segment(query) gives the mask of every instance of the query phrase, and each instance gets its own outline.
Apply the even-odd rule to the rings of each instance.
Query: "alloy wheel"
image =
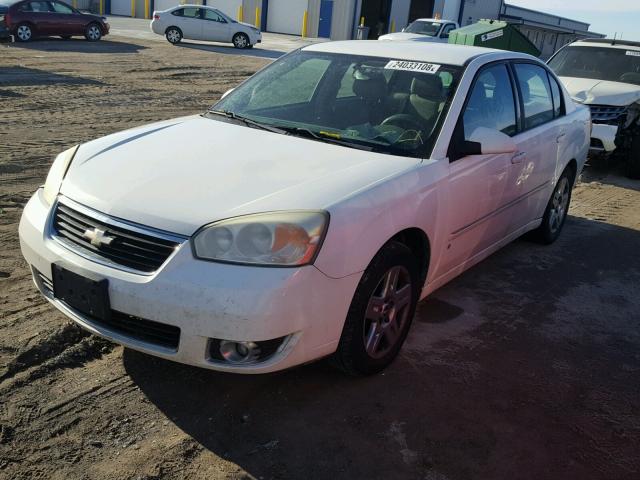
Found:
[[[99,39],[101,35],[100,29],[95,25],[91,25],[93,26],[90,26],[87,32],[87,34],[90,40],[94,41]]]
[[[405,324],[409,315],[412,298],[412,292],[411,277],[408,270],[402,266],[394,266],[383,276],[369,300],[365,315],[365,327],[363,333],[363,339],[366,352],[372,358],[381,358],[391,351],[400,339]]]
[[[30,27],[26,25],[22,25],[20,26],[19,26],[16,33],[18,37],[21,41],[26,41],[30,40],[32,36],[32,32]]]
[[[237,35],[234,39],[234,45],[238,48],[245,48],[247,45],[247,38],[243,35]]]
[[[549,228],[552,233],[558,231],[562,224],[567,213],[570,191],[568,177],[563,177],[559,182],[553,194],[552,205],[549,216]]]

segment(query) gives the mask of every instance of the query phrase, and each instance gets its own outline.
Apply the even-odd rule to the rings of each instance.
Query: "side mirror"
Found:
[[[221,99],[223,99],[235,89],[233,88],[232,88],[228,90],[221,96]]]
[[[460,153],[464,155],[478,155],[501,154],[515,153],[518,149],[517,145],[513,139],[504,133],[494,129],[483,127],[478,127],[473,131],[468,140],[464,141]]]

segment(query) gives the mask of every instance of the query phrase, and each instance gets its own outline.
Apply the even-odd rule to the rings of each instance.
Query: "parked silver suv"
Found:
[[[614,152],[626,160],[629,174],[632,178],[640,178],[640,42],[605,39],[588,39],[575,42],[562,48],[549,60],[548,64],[560,78],[575,102],[590,106],[593,124],[591,139],[591,154],[600,158],[609,158]]]

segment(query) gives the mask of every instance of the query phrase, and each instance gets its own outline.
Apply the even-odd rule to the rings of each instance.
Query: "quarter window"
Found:
[[[50,12],[51,10],[47,1],[36,1],[35,2],[31,2],[24,6],[22,11],[33,12]]]
[[[560,88],[556,80],[552,76],[548,74],[550,84],[553,98],[554,110],[554,117],[558,117],[564,114],[563,110],[563,106],[561,92]]]
[[[521,93],[524,110],[524,130],[531,129],[553,120],[554,116],[554,108],[551,90],[546,70],[539,66],[531,64],[515,64],[515,69]]]
[[[465,140],[469,140],[474,131],[479,127],[492,128],[513,137],[517,132],[516,113],[513,88],[507,68],[504,64],[488,67],[480,73],[476,80],[467,103],[463,117]]]

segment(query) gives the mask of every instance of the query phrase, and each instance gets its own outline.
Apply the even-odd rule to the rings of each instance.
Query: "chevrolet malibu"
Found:
[[[419,43],[350,41],[312,45],[286,55],[238,86],[202,115],[174,119],[118,133],[70,148],[56,157],[44,185],[27,203],[20,224],[21,247],[39,291],[58,309],[90,332],[143,352],[191,365],[239,373],[265,373],[327,357],[349,374],[371,374],[393,362],[407,336],[418,301],[504,245],[528,232],[544,243],[552,243],[563,229],[574,183],[583,166],[589,146],[590,120],[588,108],[574,104],[556,77],[541,61],[523,54],[454,45],[433,45],[426,50]]]

